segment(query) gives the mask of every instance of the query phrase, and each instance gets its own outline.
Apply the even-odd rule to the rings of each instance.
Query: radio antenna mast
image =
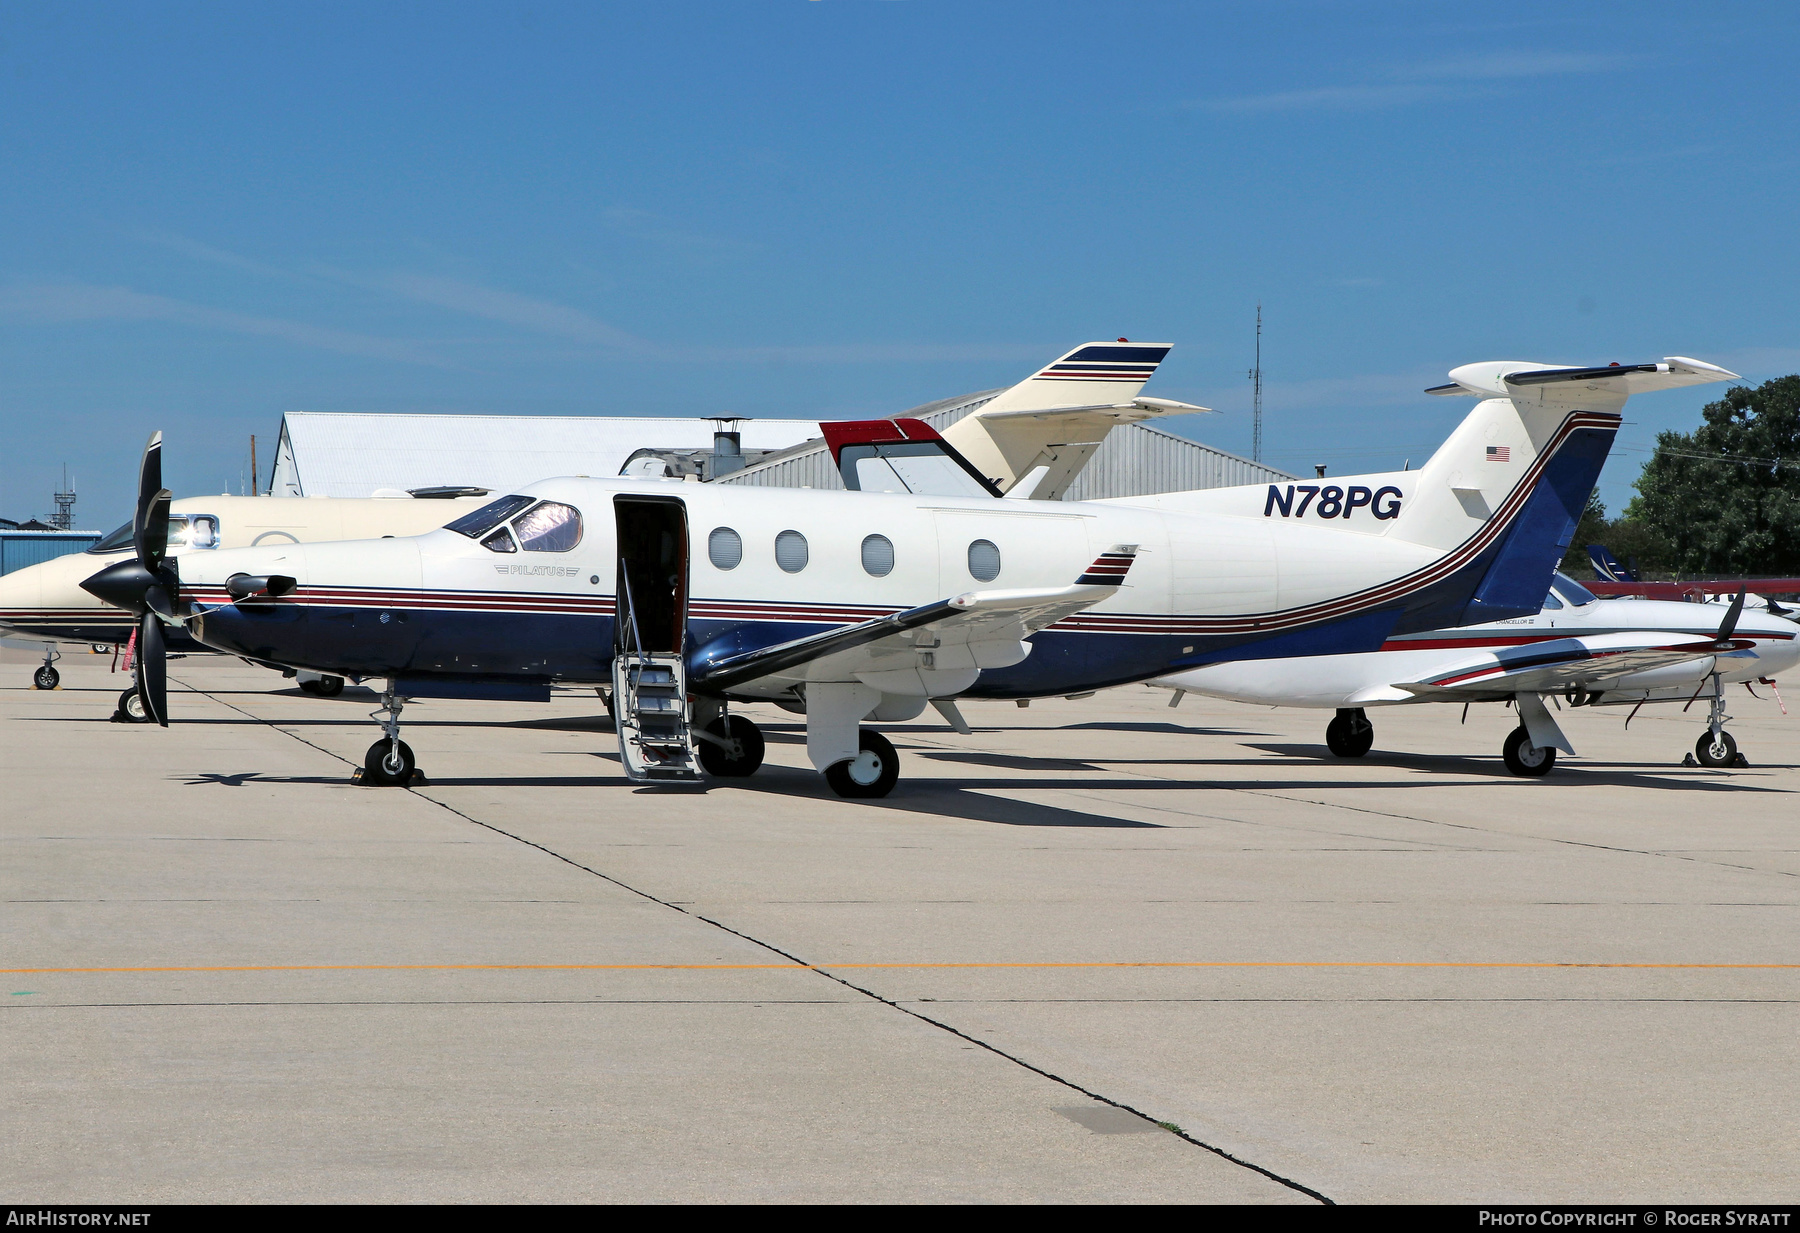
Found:
[[[62,490],[53,494],[53,499],[59,510],[51,519],[51,524],[60,530],[72,530],[74,525],[73,510],[77,497],[70,483],[66,463],[63,469],[63,479]]]
[[[1253,461],[1260,462],[1262,449],[1262,423],[1263,383],[1260,359],[1261,319],[1261,307],[1259,302],[1256,310],[1255,365],[1246,375],[1253,383],[1253,442],[1252,455]]]

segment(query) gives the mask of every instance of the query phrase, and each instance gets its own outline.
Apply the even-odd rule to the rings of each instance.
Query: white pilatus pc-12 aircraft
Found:
[[[950,428],[944,446],[978,459],[1000,495],[1058,498],[1111,430],[1121,424],[1209,410],[1172,400],[1136,396],[1158,363],[1151,358],[1113,392],[1113,402],[1099,406],[1066,406],[1062,384],[1040,381],[1004,390]],[[487,489],[447,485],[365,498],[215,496],[178,499],[169,506],[168,555],[248,546],[417,535],[440,527],[474,507]],[[79,585],[102,565],[92,558],[117,558],[132,550],[133,526],[127,523],[81,554],[56,558],[0,577],[0,632],[43,642],[45,659],[33,674],[34,688],[57,688],[57,644],[124,644],[139,627],[133,614],[98,600]],[[893,449],[856,451],[863,467],[900,467],[912,476],[914,489],[946,465],[960,474],[964,467],[930,456],[910,457],[905,433],[894,433],[895,423],[915,424],[914,435],[941,440],[918,421],[880,420],[868,441],[887,440]],[[342,677],[285,669],[305,691],[329,698],[343,690]],[[135,685],[121,693],[118,717],[140,723],[150,720]],[[166,649],[183,653],[210,652],[175,625],[166,629]],[[844,470],[850,488],[860,484],[854,458]],[[1083,344],[1051,364],[1066,364],[1092,344]]]
[[[758,699],[805,709],[809,759],[843,797],[885,796],[898,778],[894,747],[861,722],[910,719],[934,701],[959,728],[955,698],[1032,699],[1132,683],[1215,660],[1374,651],[1396,635],[1535,614],[1614,438],[1628,393],[1730,378],[1713,366],[1677,359],[1625,368],[1556,368],[1501,362],[1458,368],[1455,380],[1486,395],[1423,468],[1280,490],[1218,490],[1086,503],[1004,499],[972,472],[966,497],[914,492],[897,465],[891,492],[774,489],[626,479],[548,478],[420,537],[230,550],[168,561],[161,540],[160,433],[150,441],[140,479],[134,556],[85,581],[92,594],[139,613],[144,703],[161,724],[168,722],[162,626],[180,622],[203,644],[260,661],[387,683],[362,783],[409,782],[416,763],[399,730],[402,703],[420,697],[548,698],[552,682],[612,684],[623,767],[633,779],[676,782],[752,773],[762,760],[762,735],[731,704]],[[1014,389],[1048,385],[1066,407],[1119,405],[1121,386],[1136,390],[1168,346],[1085,346]]]

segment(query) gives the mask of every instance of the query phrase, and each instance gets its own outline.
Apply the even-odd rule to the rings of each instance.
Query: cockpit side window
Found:
[[[486,537],[481,542],[482,546],[495,553],[514,553],[518,551],[511,534],[506,528],[502,527]]]
[[[456,520],[446,524],[446,528],[474,539],[480,539],[494,528],[520,510],[532,504],[534,498],[520,495],[509,495],[489,503]]]
[[[1546,597],[1542,607],[1544,611],[1560,610],[1564,607],[1563,603],[1559,600],[1553,589]]]
[[[581,515],[575,508],[561,503],[546,501],[539,504],[513,522],[512,526],[524,550],[535,552],[569,552],[578,545],[582,537]]]
[[[1579,607],[1596,601],[1598,597],[1573,579],[1559,572],[1553,575],[1552,587],[1554,592],[1560,595],[1570,606]]]

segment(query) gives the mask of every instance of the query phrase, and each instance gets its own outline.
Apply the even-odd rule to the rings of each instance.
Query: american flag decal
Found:
[[[1096,585],[1117,586],[1122,585],[1135,557],[1137,549],[1135,545],[1117,545],[1112,549],[1101,554],[1077,580],[1076,585]]]
[[[1510,446],[1487,446],[1486,451],[1487,461],[1505,463],[1510,462]]]

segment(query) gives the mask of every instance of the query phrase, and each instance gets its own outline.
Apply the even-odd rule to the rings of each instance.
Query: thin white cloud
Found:
[[[558,337],[570,338],[607,349],[646,356],[660,356],[670,352],[668,348],[618,328],[582,310],[557,303],[455,279],[409,274],[393,274],[356,280],[360,285],[378,288],[406,299]]]
[[[1319,88],[1193,101],[1189,107],[1213,112],[1242,114],[1293,111],[1332,110],[1366,110],[1406,105],[1446,96],[1451,92],[1445,86],[1413,83],[1389,83]]]
[[[1501,82],[1549,76],[1591,74],[1618,70],[1632,62],[1630,57],[1616,54],[1526,50],[1449,58],[1397,67],[1379,75],[1380,80],[1285,91],[1196,100],[1183,104],[1189,109],[1238,114],[1332,110],[1343,111],[1383,109],[1439,100],[1463,100],[1492,96]]]
[[[448,369],[461,367],[409,343],[286,320],[240,313],[118,287],[106,287],[77,283],[23,284],[0,289],[0,314],[40,323],[111,320],[169,323],[272,339],[321,350]]]
[[[133,233],[138,238],[196,260],[264,277],[288,281],[312,281],[304,275],[175,234],[151,230],[139,230]]]

